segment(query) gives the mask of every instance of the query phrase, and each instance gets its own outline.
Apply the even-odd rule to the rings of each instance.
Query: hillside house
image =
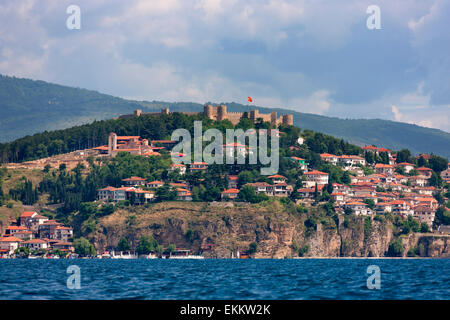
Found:
[[[156,181],[154,181],[147,183],[147,187],[152,188],[156,188],[154,189],[161,187],[165,185],[166,184],[162,181],[154,180]]]
[[[145,186],[146,182],[146,180],[140,177],[129,177],[131,178],[122,179],[122,186],[127,187],[132,187]]]
[[[361,202],[349,202],[344,204],[344,208],[348,208],[351,209],[353,214],[358,215],[371,215],[372,213],[372,212],[365,203]]]
[[[181,175],[184,175],[186,172],[186,165],[182,164],[171,164],[170,170],[172,171],[176,171],[178,170]]]
[[[209,165],[205,162],[192,162],[194,163],[190,164],[190,171],[192,172],[199,171],[203,171],[207,170],[208,166]]]
[[[312,171],[304,173],[306,179],[304,182],[304,187],[309,188],[313,187],[317,184],[318,185],[324,185],[328,184],[328,173],[326,173],[316,170],[312,170]]]
[[[425,223],[431,228],[432,228],[435,217],[435,210],[427,206],[421,205],[414,207],[414,211],[413,216],[421,223]]]
[[[431,177],[432,173],[432,169],[425,167],[420,167],[416,169],[418,171],[419,175],[427,178],[427,179]]]
[[[386,164],[377,163],[375,166],[375,172],[379,174],[383,174],[392,175],[394,172],[394,166]]]
[[[326,153],[321,153],[320,156],[322,160],[334,165],[337,165],[338,161],[338,156],[332,154]]]
[[[306,164],[306,160],[302,158],[293,156],[289,158],[291,159],[291,160],[296,162],[300,168],[301,170],[306,171],[308,167],[307,168],[308,164],[307,162]]]
[[[230,200],[235,199],[237,198],[240,191],[240,190],[235,188],[231,188],[226,190],[221,193],[221,198],[224,200]]]
[[[415,166],[415,165],[410,163],[404,162],[397,164],[397,166],[402,168],[405,173],[409,173],[410,171],[414,170]]]

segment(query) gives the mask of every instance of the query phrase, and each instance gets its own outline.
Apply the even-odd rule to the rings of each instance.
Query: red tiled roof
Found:
[[[393,167],[392,165],[377,163],[375,166],[375,168],[393,168]]]
[[[144,181],[146,180],[140,177],[135,177],[133,176],[129,178],[122,179],[122,181]]]
[[[31,216],[35,214],[36,213],[37,215],[37,212],[23,212],[20,217],[20,218],[33,217]]]
[[[420,167],[415,170],[419,171],[432,171],[432,169],[425,167]]]
[[[278,178],[287,179],[287,178],[281,175],[276,174],[276,175],[269,176],[268,178],[270,179],[274,178]]]
[[[9,236],[11,237],[4,237],[0,238],[0,242],[22,242],[23,240],[13,236]]]
[[[23,226],[9,226],[5,229],[8,230],[27,230],[27,228]]]
[[[47,243],[47,242],[41,239],[33,239],[25,241],[22,243],[27,244],[40,244]]]
[[[236,194],[240,192],[240,190],[239,189],[231,188],[229,189],[228,189],[222,192],[222,194]]]
[[[323,153],[319,155],[323,158],[333,157],[337,157],[338,156],[331,154],[327,153]]]
[[[306,175],[328,175],[328,173],[326,173],[316,170],[314,170],[309,172],[303,173]]]

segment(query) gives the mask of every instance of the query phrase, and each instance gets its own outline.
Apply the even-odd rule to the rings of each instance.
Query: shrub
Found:
[[[387,256],[394,257],[401,257],[403,253],[403,249],[404,250],[402,242],[400,238],[398,238],[390,243],[389,246],[387,254]]]
[[[247,254],[252,254],[256,253],[258,246],[259,245],[255,242],[251,242],[253,243],[250,243],[249,247],[247,252],[249,253]]]
[[[303,247],[299,249],[299,256],[301,257],[305,256],[305,254],[309,252],[310,246],[308,245],[307,245],[303,246]]]

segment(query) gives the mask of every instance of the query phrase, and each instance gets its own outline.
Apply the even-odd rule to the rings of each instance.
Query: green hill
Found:
[[[203,111],[203,106],[197,103],[181,102],[172,103],[166,102],[131,101],[99,93],[95,91],[58,85],[45,82],[4,76],[0,76],[0,142],[10,141],[28,135],[44,131],[66,128],[99,120],[117,117],[118,115],[130,113],[135,109],[140,108],[145,111],[158,110],[164,107],[168,107],[173,111]],[[279,114],[290,113],[294,114],[294,124],[303,129],[309,129],[342,138],[357,145],[372,144],[396,150],[407,148],[416,154],[421,153],[434,153],[450,158],[450,134],[441,130],[422,127],[415,125],[379,119],[342,119],[292,111],[275,108],[274,109],[255,107],[262,112],[267,113],[275,109]],[[226,103],[229,111],[241,112],[249,110],[253,107],[235,103]]]

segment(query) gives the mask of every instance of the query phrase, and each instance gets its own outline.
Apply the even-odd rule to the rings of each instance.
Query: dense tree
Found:
[[[118,251],[126,251],[130,250],[130,246],[128,241],[125,237],[121,237],[121,238],[118,243],[117,248]]]
[[[430,159],[429,160],[429,164],[430,168],[434,170],[435,172],[439,173],[447,168],[448,164],[448,163],[447,159],[435,155],[431,155]]]
[[[139,242],[136,248],[136,252],[139,254],[148,254],[155,251],[158,245],[158,243],[153,237],[149,236],[143,236],[139,241]]]
[[[75,253],[79,254],[81,256],[85,256],[83,257],[90,256],[94,256],[96,255],[96,251],[94,246],[87,239],[83,237],[80,238],[76,239],[75,238],[74,243]]]

